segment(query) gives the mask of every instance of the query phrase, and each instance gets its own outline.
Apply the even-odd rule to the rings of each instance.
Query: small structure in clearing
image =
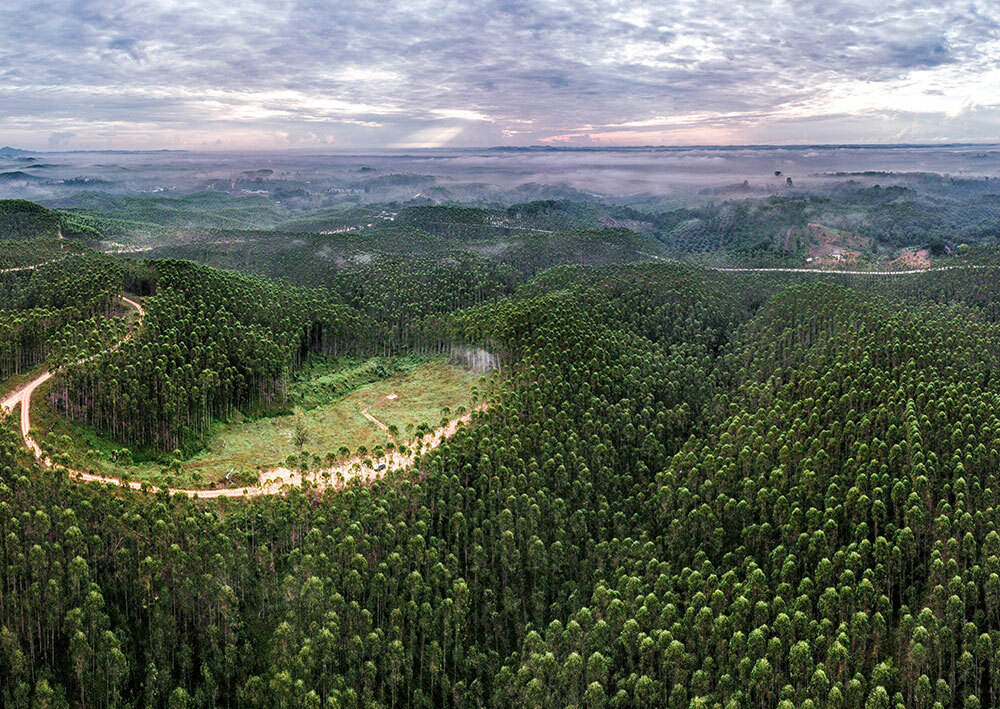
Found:
[[[863,250],[870,248],[872,242],[864,237],[815,223],[809,223],[810,237],[809,256],[811,260],[806,262],[821,268],[843,264],[854,266],[860,262]]]

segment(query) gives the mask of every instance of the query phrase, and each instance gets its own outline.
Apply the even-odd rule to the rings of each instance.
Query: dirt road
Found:
[[[977,270],[997,267],[984,265],[954,265],[931,268],[885,271],[874,271],[827,269],[764,267],[760,268],[744,267],[723,267],[701,266],[708,270],[720,272],[745,273],[785,273],[808,274],[858,275],[871,276],[891,276],[910,275],[958,270]],[[686,265],[684,261],[659,256],[646,252],[636,252],[660,262]]]
[[[46,371],[10,394],[0,402],[0,406],[5,410],[12,410],[15,406],[20,405],[20,419],[21,433],[26,445],[34,454],[36,458],[42,461],[42,453],[38,445],[30,436],[30,400],[36,388],[53,377],[53,371]],[[119,295],[120,300],[137,312],[140,319],[140,323],[146,312],[139,303],[123,295]],[[134,327],[120,342],[114,345],[109,352],[118,349],[122,344],[130,339],[135,331]],[[92,358],[100,355],[93,355]]]
[[[52,377],[52,372],[48,371],[19,388],[0,403],[5,411],[10,411],[20,403],[20,422],[21,434],[27,447],[32,451],[36,458],[41,459],[41,451],[37,444],[29,435],[30,427],[30,399],[37,387]]]
[[[339,489],[354,477],[360,477],[367,483],[383,476],[391,470],[405,469],[412,466],[418,452],[426,452],[435,448],[456,432],[461,425],[471,420],[471,414],[466,414],[451,421],[420,441],[402,441],[399,446],[408,450],[404,455],[397,448],[372,464],[376,467],[383,463],[382,469],[378,470],[365,466],[361,458],[355,457],[333,466],[304,474],[281,466],[261,473],[256,485],[239,488],[203,489],[168,488],[170,494],[182,494],[201,499],[225,497],[232,498],[282,494],[288,485],[301,487],[305,481],[320,489],[332,486]],[[30,415],[31,398],[36,389],[53,376],[53,371],[46,371],[8,395],[0,403],[3,411],[10,411],[19,405],[21,434],[26,446],[43,466],[65,469],[71,478],[83,482],[95,482],[112,485],[124,486],[120,479],[81,471],[57,464],[43,454],[38,444],[30,435],[31,424]],[[120,300],[137,312],[140,324],[146,312],[139,303],[121,294]],[[105,353],[115,351],[137,331],[137,326]],[[365,410],[362,414],[388,433],[388,427]],[[138,490],[143,488],[143,482],[129,481],[127,487]],[[159,487],[147,485],[147,489],[157,493]],[[487,408],[483,403],[477,410]]]
[[[471,421],[471,413],[452,420],[445,426],[439,427],[430,435],[418,441],[402,441],[399,448],[406,447],[407,453],[401,453],[399,449],[393,450],[383,457],[372,461],[372,467],[366,466],[361,458],[357,456],[332,466],[304,473],[284,467],[278,467],[261,472],[256,485],[237,488],[204,489],[166,488],[170,494],[183,494],[196,499],[236,498],[283,494],[289,487],[302,487],[304,482],[321,491],[329,487],[340,490],[355,478],[360,478],[363,483],[370,483],[385,476],[389,472],[408,469],[413,466],[417,454],[426,454],[454,435],[461,426]],[[66,470],[72,479],[82,482],[93,482],[125,487],[120,479],[85,472],[62,466],[55,466]],[[40,462],[47,467],[54,467],[51,460],[43,457],[36,443],[25,434],[25,441]],[[143,488],[143,483],[131,480],[126,486],[137,491]],[[146,490],[155,493],[159,491],[159,487],[146,484]],[[22,409],[22,433],[25,425],[24,407]],[[480,411],[487,409],[485,403],[476,408]],[[376,470],[380,465],[384,465],[381,470]]]
[[[119,298],[125,303],[134,309],[138,314],[140,318],[145,317],[145,311],[139,303],[123,295],[120,295]],[[126,341],[131,337],[131,333],[127,335],[124,341]]]
[[[385,424],[376,418],[366,409],[362,409],[361,414],[368,420],[373,423],[377,426],[387,434],[391,435],[389,427]]]
[[[44,262],[27,266],[7,268],[5,269],[0,269],[0,274],[31,270],[36,270],[50,264],[59,262],[65,260],[68,256],[64,256],[59,258]]]

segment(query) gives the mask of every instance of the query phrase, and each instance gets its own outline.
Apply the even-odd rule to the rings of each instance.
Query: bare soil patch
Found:
[[[815,268],[825,268],[843,266],[857,266],[861,259],[862,251],[870,246],[870,240],[864,237],[835,229],[816,223],[809,223],[811,241],[809,249],[809,255],[811,259],[809,266]]]
[[[897,258],[890,262],[889,266],[903,270],[926,269],[931,267],[932,263],[929,249],[913,250],[903,251]]]

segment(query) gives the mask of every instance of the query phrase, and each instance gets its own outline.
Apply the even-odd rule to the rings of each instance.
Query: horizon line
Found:
[[[324,146],[320,149],[301,147],[273,148],[214,148],[207,146],[203,149],[179,148],[81,148],[66,150],[39,150],[27,148],[18,148],[8,145],[0,147],[0,155],[4,151],[15,153],[48,155],[92,153],[117,154],[198,153],[306,153],[319,154],[361,152],[390,152],[394,153],[495,151],[500,152],[586,152],[591,151],[700,150],[809,149],[875,149],[1000,147],[1000,141],[959,142],[919,143],[772,143],[672,145],[662,144],[630,145],[599,145],[585,146],[538,144],[518,146],[505,145],[450,147],[446,146],[426,147],[378,147],[370,146],[344,147]]]

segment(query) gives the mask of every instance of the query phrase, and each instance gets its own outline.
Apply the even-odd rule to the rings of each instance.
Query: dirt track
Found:
[[[368,420],[373,423],[386,433],[390,435],[390,430],[388,426],[384,423],[375,417],[366,409],[362,409],[361,414]]]
[[[284,467],[278,467],[262,472],[256,485],[236,488],[202,489],[167,488],[171,494],[182,494],[198,499],[254,497],[268,495],[284,494],[286,486],[301,487],[305,482],[322,491],[328,487],[341,488],[354,478],[360,478],[362,482],[369,483],[383,477],[390,471],[403,470],[413,466],[417,451],[410,449],[412,445],[419,446],[420,453],[425,453],[437,447],[471,419],[471,413],[451,420],[448,425],[437,429],[429,436],[413,443],[402,441],[401,446],[407,446],[408,452],[404,454],[396,450],[373,462],[374,467],[384,463],[385,467],[381,470],[366,466],[361,458],[355,457],[332,466],[305,473]],[[87,473],[72,469],[67,469],[71,477],[82,482],[94,482],[122,486],[121,479]],[[26,438],[39,460],[48,467],[54,465],[47,459],[42,461],[41,452],[35,443]],[[143,483],[131,480],[127,486],[138,491],[143,488]],[[160,488],[147,484],[147,490],[156,493]],[[476,410],[485,410],[486,405],[482,404]]]
[[[471,421],[471,414],[466,414],[437,429],[429,436],[415,442],[403,441],[401,445],[407,447],[407,453],[400,453],[398,449],[390,452],[382,458],[373,461],[373,467],[384,463],[384,468],[379,470],[366,466],[360,457],[355,457],[332,466],[305,473],[284,467],[278,467],[262,472],[256,485],[237,488],[204,489],[166,488],[172,494],[181,494],[200,499],[253,497],[267,495],[283,494],[288,486],[301,487],[305,482],[322,491],[328,487],[341,488],[354,478],[360,478],[362,482],[369,483],[385,476],[388,472],[413,467],[418,450],[411,446],[417,446],[421,454],[437,448],[442,442],[456,433],[460,426]],[[123,487],[123,482],[117,478],[93,474],[61,466],[56,466],[66,469],[71,478],[83,482],[95,482]],[[52,461],[43,457],[36,443],[26,435],[25,441],[40,462],[47,467],[54,467]],[[127,486],[138,491],[143,488],[143,483],[136,481],[128,481]],[[161,489],[148,483],[145,488],[154,493]],[[24,409],[22,407],[22,431],[25,425]],[[476,410],[485,410],[486,404],[481,404]]]
[[[429,436],[415,442],[401,441],[400,447],[406,446],[408,452],[403,454],[397,448],[372,464],[385,464],[381,471],[365,466],[362,458],[356,457],[330,467],[303,474],[283,467],[274,468],[260,474],[257,485],[238,488],[202,489],[168,488],[170,494],[182,494],[201,499],[224,497],[233,498],[280,494],[289,486],[302,486],[305,480],[320,490],[330,486],[341,487],[353,478],[360,477],[365,482],[370,482],[383,476],[391,470],[405,469],[413,465],[417,453],[432,450],[456,432],[461,425],[471,420],[471,414],[466,414],[437,429]],[[36,389],[53,376],[53,371],[46,371],[8,395],[0,403],[0,408],[9,412],[19,405],[21,434],[26,445],[42,466],[64,468],[71,478],[83,482],[95,482],[124,487],[123,481],[117,478],[93,474],[56,464],[43,454],[38,444],[30,435],[30,410],[31,398]],[[125,296],[118,297],[138,313],[140,325],[145,312],[139,303]],[[363,415],[388,432],[388,427],[365,410]],[[106,352],[113,352],[129,339],[137,328],[133,328],[124,339]],[[143,483],[131,480],[126,486],[136,490],[143,489]],[[159,488],[147,484],[145,488],[156,493]],[[483,403],[477,410],[487,408]]]
[[[36,270],[50,264],[59,262],[65,260],[68,256],[63,256],[52,260],[37,264],[25,266],[0,269],[0,274],[31,270]]]
[[[954,270],[976,270],[996,267],[984,265],[954,265],[917,269],[885,271],[873,271],[829,269],[766,267],[757,268],[747,267],[723,267],[701,266],[708,270],[720,272],[747,273],[786,273],[809,274],[855,275],[874,276],[891,276],[910,275],[939,272]],[[646,256],[660,262],[685,265],[684,261],[659,256],[649,253],[639,251],[641,255]]]
[[[53,376],[53,371],[46,371],[7,396],[0,404],[4,410],[12,410],[16,405],[21,404],[20,417],[21,434],[27,447],[32,450],[36,458],[48,465],[52,464],[42,460],[42,453],[38,445],[30,436],[30,401],[35,389]],[[138,313],[140,325],[145,312],[139,303],[121,294],[120,299]],[[135,330],[133,329],[123,340],[115,345],[110,351],[118,349],[122,344],[130,339]]]

